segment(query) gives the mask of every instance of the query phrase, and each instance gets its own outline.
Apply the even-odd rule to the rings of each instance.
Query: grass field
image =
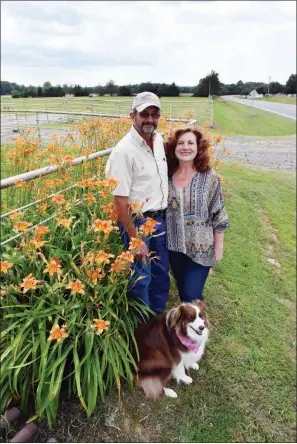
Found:
[[[64,401],[56,427],[48,434],[47,429],[42,427],[40,437],[53,436],[60,442],[262,442],[295,442],[296,432],[296,325],[295,321],[296,243],[296,206],[295,173],[277,173],[249,169],[226,163],[222,170],[224,179],[232,181],[232,185],[223,185],[226,206],[232,226],[226,231],[224,258],[207,281],[205,294],[211,325],[210,341],[198,373],[190,371],[194,381],[192,385],[176,387],[178,399],[163,398],[158,402],[146,401],[143,394],[138,388],[132,393],[124,389],[119,403],[116,391],[112,391],[106,401],[88,421],[78,404]],[[169,307],[177,303],[174,286],[172,286]]]
[[[231,101],[219,100],[215,102],[214,113],[214,118],[215,126],[213,132],[218,134],[229,135],[263,136],[280,136],[296,134],[296,121],[257,109],[243,105]]]
[[[296,97],[275,96],[270,96],[272,97],[266,97],[258,99],[254,99],[257,100],[272,102],[282,103],[296,105]]]

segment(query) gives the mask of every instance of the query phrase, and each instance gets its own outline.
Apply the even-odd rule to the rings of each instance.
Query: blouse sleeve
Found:
[[[223,232],[230,225],[229,220],[224,204],[222,189],[220,182],[216,173],[215,172],[212,186],[211,195],[209,206],[209,211],[211,216],[213,227],[214,232]]]

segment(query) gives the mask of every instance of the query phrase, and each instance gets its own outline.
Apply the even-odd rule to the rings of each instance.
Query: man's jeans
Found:
[[[136,261],[132,264],[132,268],[135,272],[132,277],[129,289],[129,297],[139,299],[149,306],[152,310],[158,313],[165,311],[170,284],[169,273],[169,262],[168,251],[166,247],[166,227],[165,216],[161,216],[154,219],[161,224],[155,226],[156,230],[151,237],[144,239],[149,252],[155,252],[145,263],[140,260]],[[129,246],[129,235],[124,231],[123,226],[119,224],[120,230],[126,250]],[[135,227],[138,227],[145,222],[145,218],[138,218],[134,220]],[[143,277],[137,281],[140,276]],[[161,232],[165,234],[160,235]]]

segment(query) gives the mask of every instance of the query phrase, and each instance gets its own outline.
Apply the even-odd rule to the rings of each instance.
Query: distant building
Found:
[[[254,98],[263,98],[263,94],[258,94],[255,88],[254,90],[252,90],[248,96],[248,98],[252,99],[252,98],[256,99]]]

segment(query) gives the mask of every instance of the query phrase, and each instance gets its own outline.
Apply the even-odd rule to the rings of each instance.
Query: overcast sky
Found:
[[[213,69],[218,73],[222,83],[254,81],[268,82],[268,76],[284,84],[291,73],[296,73],[296,1],[290,1],[89,1],[2,1],[1,6],[1,80],[25,84],[40,85],[49,80],[53,84],[80,84],[84,86],[103,85],[111,79],[118,85],[138,83],[147,81],[156,82],[175,83],[181,86],[194,86]]]

